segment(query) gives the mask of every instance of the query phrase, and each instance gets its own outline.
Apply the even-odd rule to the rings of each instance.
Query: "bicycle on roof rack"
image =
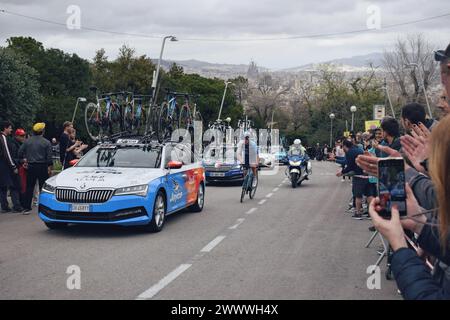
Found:
[[[120,131],[124,131],[122,109],[120,102],[124,93],[123,92],[109,93],[99,95],[97,87],[90,87],[91,91],[95,92],[96,99],[96,103],[92,102],[88,103],[85,110],[85,123],[88,134],[93,140],[97,141],[107,134],[111,135],[115,132]]]
[[[171,92],[170,89],[166,89],[166,97],[158,111],[158,117],[157,134],[160,141],[170,139],[173,132],[178,129],[185,129],[186,133],[190,133],[192,138],[194,123],[194,121],[202,121],[202,118],[195,102],[193,105],[193,110],[191,110],[191,98],[195,98],[199,95],[192,95],[185,93]],[[181,107],[177,102],[177,98],[182,97],[185,99]]]

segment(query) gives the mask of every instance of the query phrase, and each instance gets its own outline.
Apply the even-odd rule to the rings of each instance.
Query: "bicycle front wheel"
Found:
[[[243,186],[242,189],[241,193],[240,202],[242,203],[246,193],[246,187]]]
[[[95,103],[91,102],[86,106],[85,111],[85,123],[86,129],[91,139],[95,141],[98,141],[101,137],[103,133],[102,126],[102,116],[101,111]]]
[[[253,187],[253,181],[255,178],[254,176],[252,180],[251,191],[250,189],[249,195],[250,199],[253,199],[255,195],[258,184],[258,179],[256,179],[256,183]]]

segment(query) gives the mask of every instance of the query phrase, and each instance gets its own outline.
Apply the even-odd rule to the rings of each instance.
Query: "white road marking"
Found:
[[[273,193],[270,193],[265,196],[268,198],[269,198],[273,196]]]
[[[282,183],[277,187],[282,187],[283,185],[283,183]]]
[[[238,228],[240,224],[241,224],[246,220],[243,218],[239,218],[241,219],[237,219],[237,224],[236,224],[231,227],[228,228],[232,230],[234,229],[237,229]]]
[[[268,199],[264,199],[262,200],[257,204],[261,205],[264,204],[267,200]]]
[[[248,215],[249,215],[256,211],[258,209],[256,208],[252,208],[245,213]]]
[[[222,240],[226,238],[226,236],[219,236],[217,237],[209,243],[202,249],[201,248],[201,252],[209,252],[217,246]]]
[[[278,187],[276,188],[275,188],[271,191],[276,192],[279,190],[279,187]]]
[[[182,264],[162,279],[156,284],[144,292],[140,294],[137,298],[139,300],[150,299],[153,297],[160,291],[168,285],[184,272],[192,266],[192,264]]]

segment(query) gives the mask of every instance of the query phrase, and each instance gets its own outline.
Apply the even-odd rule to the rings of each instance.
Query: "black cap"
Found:
[[[438,50],[434,52],[435,54],[435,60],[439,62],[443,62],[449,59],[450,59],[450,43],[445,50]]]

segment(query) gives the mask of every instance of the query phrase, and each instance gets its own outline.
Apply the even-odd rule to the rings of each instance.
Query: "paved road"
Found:
[[[334,175],[336,168],[335,164],[314,162],[314,175],[299,188],[293,190],[284,178],[284,167],[277,175],[261,176],[256,198],[252,200],[246,199],[244,204],[239,203],[239,186],[208,186],[205,210],[200,213],[183,212],[169,217],[164,230],[157,234],[147,234],[134,229],[92,226],[72,226],[66,230],[49,231],[34,213],[29,216],[14,214],[0,214],[0,299],[134,299],[138,298],[155,299],[399,299],[394,283],[385,280],[383,274],[380,290],[368,290],[366,268],[376,261],[378,242],[370,249],[365,249],[364,244],[370,236],[370,221],[354,221],[345,212],[350,192],[349,182],[342,183]],[[81,290],[68,290],[66,286],[67,277],[66,270],[71,264],[81,267]]]

